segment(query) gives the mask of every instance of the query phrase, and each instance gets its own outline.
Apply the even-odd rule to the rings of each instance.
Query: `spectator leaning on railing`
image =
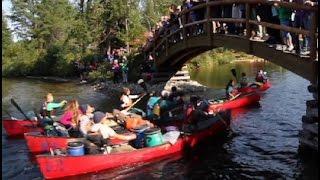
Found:
[[[300,28],[310,30],[311,26],[311,16],[310,12],[302,10],[293,11],[291,8],[280,6],[278,2],[285,2],[289,3],[293,2],[313,6],[317,5],[319,1],[301,0],[265,0],[268,1],[274,2],[273,6],[269,4],[260,3],[252,6],[252,13],[250,19],[254,19],[260,22],[265,22],[284,26]],[[286,52],[294,52],[302,54],[309,54],[310,48],[310,36],[295,35],[287,31],[279,30],[271,28],[267,28],[259,25],[251,32],[246,32],[253,35],[252,39],[255,35],[259,35],[255,38],[266,40],[270,47],[274,47],[274,45],[282,42],[285,45],[276,46],[278,50],[282,50]],[[186,11],[202,3],[206,2],[206,0],[184,0],[182,6],[177,6],[173,4],[169,7],[170,16],[162,16],[160,22],[156,23],[156,27],[151,32],[143,49],[146,51],[150,50],[153,43],[158,44],[161,40],[161,38],[175,32],[183,27],[182,22],[182,12]],[[235,3],[231,4],[226,4],[215,6],[211,6],[211,13],[208,17],[217,18],[246,18],[245,7],[244,3]],[[244,35],[245,23],[226,23],[226,25],[218,22],[213,21],[213,33]],[[197,21],[203,20],[207,8],[205,7],[184,13],[185,21],[183,21],[187,24]],[[204,32],[203,29],[203,24],[200,23],[186,28],[186,36],[198,35]],[[180,33],[176,33],[172,38],[168,39],[170,43],[176,43],[179,38],[183,40],[182,31]],[[164,44],[156,50],[156,54],[164,48]],[[208,0],[212,2],[216,0]]]

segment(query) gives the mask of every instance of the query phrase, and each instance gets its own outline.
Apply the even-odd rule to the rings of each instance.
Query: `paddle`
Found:
[[[220,122],[224,122],[222,123],[227,127],[229,127],[225,120],[220,116],[218,112],[217,111],[216,116],[222,121]]]
[[[237,95],[231,98],[230,97],[230,101],[235,99],[241,95],[241,93],[238,93]]]
[[[146,94],[144,94],[133,103],[131,104],[133,105],[131,105],[125,109],[120,112],[127,112],[129,110],[143,98]]]
[[[17,108],[19,112],[21,112],[26,119],[27,121],[29,119],[20,107],[15,101],[12,97],[11,99],[11,103]]]
[[[237,78],[236,71],[233,67],[233,69],[231,69],[232,74],[235,78],[237,82],[238,81]]]
[[[253,82],[250,86],[249,84],[250,87],[255,85],[259,87],[263,85],[263,83],[259,82]]]

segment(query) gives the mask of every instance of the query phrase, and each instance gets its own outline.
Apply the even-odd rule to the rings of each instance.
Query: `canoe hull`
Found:
[[[263,84],[263,85],[258,88],[252,87],[238,88],[237,90],[242,93],[247,93],[259,91],[265,91],[271,87],[271,84],[268,80],[267,82]]]
[[[57,178],[83,174],[116,168],[128,165],[132,165],[141,163],[145,163],[154,162],[169,156],[173,154],[178,155],[183,155],[185,149],[191,149],[195,147],[199,142],[210,136],[212,136],[222,131],[226,130],[227,127],[226,124],[221,121],[217,121],[206,129],[200,132],[187,136],[182,136],[174,145],[166,144],[154,147],[150,147],[139,149],[129,152],[125,152],[109,154],[88,155],[75,157],[76,156],[61,156],[39,155],[36,156],[40,169],[42,173],[46,179]],[[227,120],[231,121],[230,120],[230,112]]]
[[[24,136],[25,139],[30,152],[33,154],[38,154],[40,153],[47,152],[51,149],[50,148],[54,149],[59,148],[63,148],[67,147],[68,142],[74,141],[82,138],[77,138],[57,137],[52,137],[44,136],[43,133],[39,132],[32,132],[28,133],[25,133]]]
[[[209,109],[214,111],[217,110],[223,111],[226,110],[238,108],[248,106],[256,103],[260,101],[260,96],[258,93],[252,92],[253,93],[246,94],[240,97],[230,101],[228,101],[221,103],[215,104],[211,104],[209,107]]]
[[[43,128],[39,127],[38,123],[37,121],[25,120],[2,120],[3,126],[5,130],[8,137],[23,137],[24,133],[33,132],[43,132]]]

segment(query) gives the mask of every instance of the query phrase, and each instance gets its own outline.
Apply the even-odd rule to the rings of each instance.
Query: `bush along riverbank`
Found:
[[[187,66],[192,69],[198,68],[201,66],[206,66],[212,64],[222,65],[231,63],[235,61],[262,61],[263,59],[256,57],[252,55],[249,55],[243,52],[239,52],[232,50],[231,50],[224,48],[217,48],[212,50],[211,50],[204,53],[190,60]]]

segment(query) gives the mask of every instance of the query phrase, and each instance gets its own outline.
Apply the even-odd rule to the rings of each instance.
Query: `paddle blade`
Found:
[[[11,100],[10,100],[13,105],[17,108],[19,112],[21,112],[26,119],[29,119],[20,107],[15,101],[12,97]]]
[[[236,79],[236,71],[233,67],[233,69],[231,69],[232,74]]]

